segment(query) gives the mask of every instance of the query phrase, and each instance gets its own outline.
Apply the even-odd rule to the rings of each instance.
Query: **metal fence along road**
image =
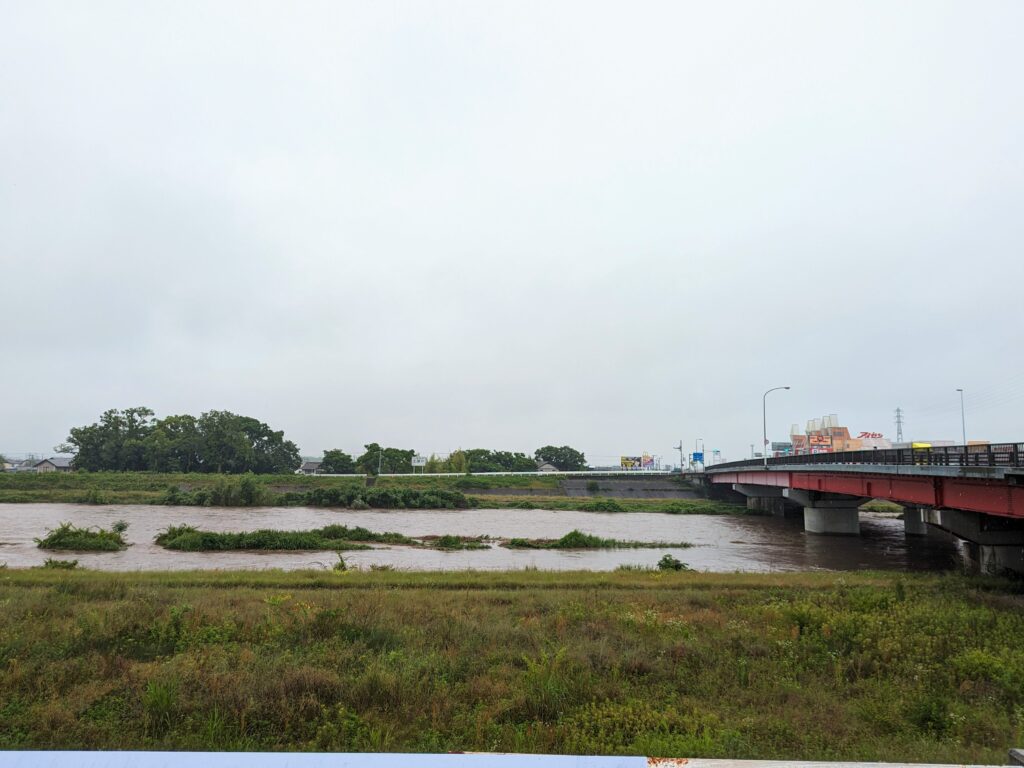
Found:
[[[988,467],[1024,467],[1024,443],[1002,443],[988,445],[948,446],[920,448],[881,449],[781,456],[768,459],[768,467],[786,467],[794,465],[830,465],[848,464],[871,465],[894,465]],[[708,473],[740,468],[757,468],[765,466],[762,459],[753,459],[718,464],[705,468]]]

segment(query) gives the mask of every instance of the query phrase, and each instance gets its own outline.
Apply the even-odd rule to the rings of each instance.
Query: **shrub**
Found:
[[[658,562],[657,565],[658,569],[665,571],[676,571],[689,570],[688,566],[670,554],[666,553]]]
[[[600,512],[614,512],[619,513],[628,511],[620,503],[613,499],[607,498],[600,498],[580,505],[581,511]]]
[[[573,530],[557,540],[513,538],[503,544],[509,548],[532,549],[595,549],[628,548],[657,548],[664,547],[685,548],[693,545],[685,542],[670,543],[659,542],[622,541],[614,539],[607,539],[584,533],[578,530]]]
[[[436,549],[447,550],[465,550],[488,549],[489,545],[484,541],[485,537],[467,537],[449,534],[437,537],[428,541],[429,546]]]
[[[252,472],[248,472],[243,475],[239,481],[238,492],[238,496],[240,503],[244,506],[256,506],[260,504],[263,495],[261,487],[258,485]]]
[[[266,529],[249,532],[216,532],[200,530],[190,526],[172,526],[155,536],[154,542],[168,549],[183,551],[281,550],[354,550],[369,549],[367,545],[336,537],[325,536],[322,529],[307,531],[279,531]],[[364,529],[352,529],[354,535],[358,535],[357,531],[362,530],[370,537],[382,537],[379,539],[369,538],[365,540],[383,540],[389,536],[402,536],[398,534],[374,534]],[[336,534],[347,529],[343,526],[331,526]]]
[[[120,530],[108,531],[103,529],[77,528],[68,522],[60,524],[57,529],[50,530],[45,537],[35,539],[38,547],[43,549],[58,550],[97,551],[116,551],[126,548],[127,544],[121,534],[127,525]]]
[[[164,505],[176,506],[187,505],[194,502],[190,495],[182,492],[177,484],[170,484],[159,499],[158,503]]]

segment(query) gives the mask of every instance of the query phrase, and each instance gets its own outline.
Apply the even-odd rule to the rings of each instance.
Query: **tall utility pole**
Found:
[[[903,443],[903,413],[901,408],[897,407],[895,414],[896,436],[896,443]]]
[[[790,386],[782,386],[772,388],[766,391],[763,396],[763,451],[762,449],[763,456],[764,468],[767,469],[767,446],[768,444],[766,422],[766,402],[767,394],[779,390],[789,390]]]
[[[962,422],[962,433],[963,445],[966,447],[967,443],[965,421],[964,392],[964,388],[958,388],[957,390],[960,394],[960,398]]]
[[[683,444],[680,438],[679,444],[673,448],[678,449],[680,456],[680,471],[682,472],[684,469],[684,465]]]

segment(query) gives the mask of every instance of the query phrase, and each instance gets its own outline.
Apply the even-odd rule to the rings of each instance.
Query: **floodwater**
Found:
[[[446,552],[419,548],[377,545],[371,550],[343,552],[346,563],[363,567],[381,563],[405,570],[521,569],[532,566],[543,570],[611,570],[622,564],[654,565],[667,551],[693,568],[712,572],[882,569],[887,570],[944,570],[958,567],[958,548],[954,543],[938,537],[905,537],[901,520],[862,512],[860,537],[806,535],[801,519],[764,517],[489,509],[457,510],[348,511],[314,508],[219,508],[130,505],[106,506],[63,504],[0,504],[0,562],[12,567],[38,566],[48,557],[79,560],[81,566],[98,570],[287,569],[329,568],[337,558],[333,552],[173,552],[154,545],[153,536],[170,525],[187,524],[212,531],[249,531],[258,529],[303,530],[335,523],[415,536],[453,534],[472,536],[558,538],[575,528],[598,536],[623,540],[690,542],[693,548],[669,548],[567,551],[510,550],[496,545],[486,550]],[[130,523],[125,538],[132,544],[126,551],[107,553],[46,552],[37,548],[33,540],[65,520],[79,526],[109,526],[119,519]]]

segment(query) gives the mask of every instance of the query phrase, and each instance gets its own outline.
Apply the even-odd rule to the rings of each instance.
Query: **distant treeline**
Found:
[[[523,452],[498,451],[480,448],[455,451],[443,459],[431,454],[423,468],[424,473],[515,472],[536,472],[538,462],[548,462],[564,471],[585,470],[587,465],[584,454],[568,446],[545,446],[536,450],[532,459]],[[416,450],[383,447],[377,443],[364,444],[364,454],[354,458],[340,449],[327,450],[319,471],[330,474],[402,474],[413,472],[412,460],[416,454]]]
[[[89,471],[138,471],[236,473],[288,473],[298,468],[301,460],[297,446],[284,438],[283,431],[275,431],[259,420],[225,411],[210,411],[198,417],[185,414],[156,419],[153,411],[144,406],[120,410],[112,409],[105,412],[97,423],[71,429],[66,445],[58,446],[58,450],[75,454],[73,467]]]
[[[294,472],[302,463],[297,445],[258,419],[223,411],[209,411],[197,417],[186,414],[157,419],[151,408],[134,407],[122,410],[112,409],[104,412],[97,423],[71,429],[66,443],[56,447],[59,452],[75,454],[74,469],[90,471],[146,471],[170,473],[244,473],[269,474]],[[483,449],[457,450],[443,460],[432,454],[423,470],[428,473],[521,472],[537,470],[537,462],[548,462],[563,471],[586,469],[585,454],[567,446],[545,446],[536,450],[532,459],[526,453]],[[326,451],[319,471],[331,474],[400,474],[412,472],[415,450],[381,446],[377,443],[364,444],[364,452],[355,458],[339,449]]]

